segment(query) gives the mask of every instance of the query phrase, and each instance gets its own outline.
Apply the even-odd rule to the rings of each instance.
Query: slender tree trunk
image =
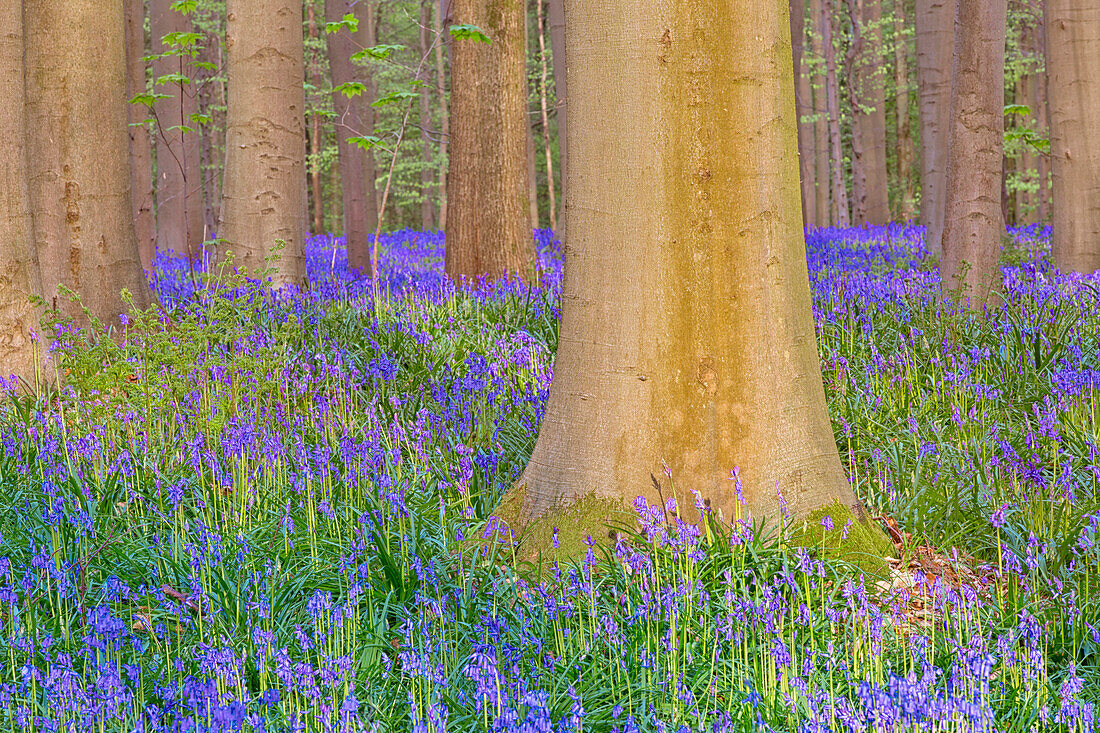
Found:
[[[995,300],[1001,284],[999,264],[1002,223],[1002,193],[1006,0],[958,0],[955,33],[950,136],[943,242],[942,278],[945,295],[969,300],[969,306],[976,309]]]
[[[450,131],[450,117],[446,83],[444,56],[445,38],[449,38],[450,34],[444,31],[441,6],[436,5],[433,18],[435,34],[442,39],[435,45],[435,61],[437,92],[439,99],[441,123],[441,134],[439,146],[438,188],[440,201],[438,228],[445,232],[447,224],[447,182],[448,154]],[[440,0],[441,5],[447,0]]]
[[[71,304],[67,297],[57,297],[62,285],[81,295],[81,305],[106,326],[119,326],[118,316],[130,310],[119,293],[128,289],[137,308],[148,307],[153,295],[142,271],[135,231],[130,191],[129,143],[123,5],[119,3],[102,4],[96,0],[24,0],[28,174],[43,293],[80,322],[86,322],[82,307]]]
[[[851,225],[848,196],[846,191],[842,143],[839,120],[839,92],[836,68],[835,51],[832,35],[832,0],[822,0],[821,30],[825,56],[826,74],[825,82],[829,139],[832,161],[832,189],[831,194],[833,206],[832,221],[837,226],[845,228]]]
[[[864,122],[866,114],[864,110],[866,92],[860,69],[864,52],[863,30],[861,20],[861,0],[844,0],[848,10],[851,30],[851,40],[843,61],[847,89],[848,105],[852,115],[851,134],[851,174],[852,186],[851,209],[852,224],[859,226],[866,224],[868,210],[865,141],[868,126]]]
[[[568,182],[568,112],[567,51],[566,47],[564,6],[565,0],[548,0],[548,16],[553,64],[553,74],[555,93],[555,105],[558,135],[560,183],[562,210],[557,219],[557,232],[559,239],[564,240],[565,236],[567,212],[566,207],[566,193]]]
[[[527,136],[527,188],[530,222],[533,228],[540,229],[536,161],[536,151],[534,139],[534,132],[528,115]]]
[[[861,129],[860,135],[863,145],[863,167],[866,185],[865,194],[865,222],[880,227],[891,221],[886,153],[886,119],[885,68],[882,35],[882,0],[857,0],[862,21],[862,54],[857,63],[859,85],[862,90],[861,104],[855,118]]]
[[[432,43],[432,10],[435,0],[421,0],[419,22],[419,44],[421,57],[424,61],[421,81],[425,84],[419,96],[419,107],[422,142],[422,153],[423,165],[420,176],[421,184],[421,227],[423,231],[432,231],[436,225],[436,216],[434,200],[433,153],[435,145],[431,138],[430,132],[432,128],[431,115],[431,100],[428,94],[430,68],[427,63]]]
[[[445,260],[446,273],[457,281],[485,276],[496,278],[506,275],[529,277],[535,272],[534,245],[527,192],[527,155],[528,135],[524,3],[519,0],[454,0],[452,7],[455,23],[476,25],[493,41],[489,45],[467,39],[455,41],[452,47],[451,163],[449,175],[449,208]]]
[[[36,249],[26,169],[27,140],[24,110],[24,54],[22,4],[11,2],[0,5],[0,98],[5,101],[0,107],[0,240],[3,244],[0,248],[0,379],[9,382],[13,376],[31,391],[39,386],[47,344],[40,338],[38,324],[39,312],[31,303],[30,297],[43,293]]]
[[[1024,223],[1033,219],[1035,215],[1035,205],[1030,186],[1037,184],[1037,155],[1033,147],[1025,144],[1020,150],[1016,161],[1017,183],[1015,194],[1015,206],[1018,223]],[[1035,95],[1035,74],[1030,71],[1021,75],[1017,82],[1015,92],[1017,103],[1032,106]],[[1017,119],[1017,125],[1026,125],[1032,129],[1037,127],[1036,110],[1032,109],[1026,120]]]
[[[1039,26],[1036,33],[1041,63],[1041,71],[1037,74],[1034,103],[1038,126],[1038,133],[1049,138],[1050,125],[1048,97],[1049,75],[1046,67],[1048,56],[1045,23],[1042,10],[1037,18]],[[1052,156],[1048,153],[1038,155],[1038,178],[1039,184],[1037,198],[1038,218],[1041,223],[1051,222],[1051,200]],[[1037,0],[1041,5],[1045,0]]]
[[[156,86],[155,92],[169,96],[155,103],[157,123],[156,140],[156,221],[158,249],[194,258],[198,256],[202,242],[203,216],[201,166],[201,135],[197,132],[185,132],[182,128],[198,128],[192,117],[198,110],[195,86],[172,81]],[[150,0],[151,44],[154,54],[170,53],[174,47],[164,45],[162,40],[166,34],[192,32],[189,17],[171,8],[172,0]],[[188,56],[177,54],[153,60],[154,80],[169,75],[181,75],[190,78],[195,74]]]
[[[912,172],[914,156],[910,122],[908,55],[909,44],[906,34],[906,0],[895,0],[894,8],[895,52],[895,77],[896,99],[897,161],[899,192],[899,219],[903,222],[911,222],[916,215],[915,192]]]
[[[925,228],[925,240],[928,250],[935,255],[942,254],[948,148],[948,134],[950,126],[951,81],[956,0],[916,0],[915,32],[918,74],[918,107],[921,147],[921,223]]]
[[[151,269],[155,258],[156,244],[156,235],[153,206],[154,202],[152,163],[152,144],[147,127],[141,124],[148,116],[148,109],[142,104],[128,104],[130,151],[131,191],[134,224],[142,267],[147,270]],[[146,67],[144,59],[146,52],[144,25],[144,0],[125,0],[125,35],[127,74],[127,99],[131,99],[146,91]],[[14,5],[20,4],[11,0]]]
[[[198,70],[199,85],[198,103],[200,112],[211,118],[197,134],[201,135],[201,172],[204,203],[204,239],[216,230],[221,203],[221,164],[224,158],[224,113],[218,108],[224,106],[224,89],[220,80],[221,71],[221,34],[215,30],[208,33],[200,53],[200,60],[212,68]],[[220,22],[221,14],[215,16]]]
[[[373,153],[351,142],[349,138],[373,134],[375,123],[373,104],[375,96],[375,83],[370,66],[354,67],[351,55],[375,44],[375,18],[373,1],[355,3],[350,0],[326,0],[326,20],[336,22],[349,13],[357,16],[359,23],[356,34],[349,34],[346,29],[326,36],[333,87],[355,81],[361,81],[367,88],[363,94],[349,98],[341,92],[333,93],[339,164],[341,176],[343,224],[347,245],[349,268],[363,275],[371,273],[371,256],[370,239],[377,228],[379,212],[375,189],[376,173]]]
[[[1086,0],[1045,0],[1045,22],[1053,179],[1053,224],[1052,247],[1054,264],[1059,270],[1086,273],[1100,271],[1100,6]]]
[[[323,148],[321,117],[318,110],[313,110],[310,115],[309,136],[310,158],[309,175],[311,191],[312,217],[312,234],[319,234],[325,231],[324,216],[324,203],[320,161]],[[315,55],[311,55],[309,66],[310,70],[310,82],[316,95],[322,87],[324,82],[320,61]],[[315,43],[319,41],[319,36],[314,3],[309,1],[307,9],[309,36]]]
[[[824,51],[823,38],[820,27],[822,18],[822,0],[810,0],[810,14],[814,28],[811,37],[811,46],[814,60],[813,93],[813,112],[814,116],[813,129],[815,158],[814,162],[815,174],[815,203],[816,209],[815,220],[818,226],[826,226],[833,222],[830,216],[830,192],[828,117],[828,108],[826,100],[826,84],[823,72]]]
[[[827,413],[814,332],[801,221],[792,61],[786,2],[655,0],[642,8],[629,0],[567,0],[572,162],[569,245],[565,252],[562,329],[547,409],[530,464],[506,500],[503,515],[525,525],[533,548],[550,556],[551,532],[560,529],[563,550],[598,532],[604,519],[626,515],[635,496],[660,504],[673,493],[658,494],[653,483],[667,462],[685,516],[690,517],[690,491],[695,491],[729,522],[742,514],[730,473],[738,468],[749,513],[754,520],[780,521],[779,491],[796,518],[837,502],[865,516],[844,475]]]
[[[234,253],[234,265],[250,275],[270,267],[265,260],[279,241],[284,243],[271,275],[272,285],[301,284],[305,281],[304,235],[305,225],[305,161],[302,0],[226,0],[228,73],[227,150],[220,237],[224,240],[224,253]]]
[[[547,187],[549,211],[549,227],[553,230],[557,230],[556,196],[554,171],[549,124],[548,103],[548,66],[546,53],[545,24],[543,9],[543,0],[535,0],[537,16],[540,72],[540,83],[539,90],[541,119],[547,176]]]
[[[798,125],[799,163],[804,225],[809,226],[821,225],[815,219],[816,211],[814,170],[813,129],[811,120],[812,108],[812,95],[809,78],[803,63],[803,55],[805,32],[805,0],[791,0],[791,29],[796,101],[796,110]]]

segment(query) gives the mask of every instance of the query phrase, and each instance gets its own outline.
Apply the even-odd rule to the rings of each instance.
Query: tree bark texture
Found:
[[[895,71],[897,148],[896,152],[898,189],[898,217],[901,222],[911,222],[916,215],[915,193],[913,177],[913,170],[914,155],[910,121],[909,45],[907,31],[905,0],[895,0],[894,10],[895,52]]]
[[[309,116],[309,144],[310,158],[309,165],[310,199],[312,219],[312,234],[318,234],[325,231],[324,216],[324,201],[321,174],[320,157],[323,149],[322,136],[322,128],[320,110],[313,110]],[[314,54],[310,54],[309,65],[310,82],[315,94],[322,88],[324,82],[320,59]],[[307,7],[308,29],[311,40],[316,43],[319,39],[319,34],[314,3],[310,2]]]
[[[1053,223],[1052,246],[1054,264],[1059,270],[1086,273],[1100,270],[1100,5],[1084,0],[1045,0],[1045,22],[1053,188]]]
[[[103,4],[94,0],[24,0],[27,137],[27,160],[32,211],[44,297],[82,324],[87,322],[81,307],[58,295],[62,285],[80,295],[82,305],[105,326],[119,327],[118,316],[130,310],[119,293],[128,289],[137,308],[147,307],[153,298],[139,259],[131,199],[123,3]]]
[[[201,170],[204,205],[204,239],[211,237],[216,232],[221,203],[221,176],[224,162],[225,114],[225,90],[222,78],[223,60],[222,45],[224,20],[220,13],[214,16],[215,26],[208,30],[199,58],[202,62],[210,64],[211,68],[198,70],[199,84],[198,101],[200,112],[208,116],[211,121],[201,127]]]
[[[201,173],[201,134],[191,116],[198,112],[195,84],[180,84],[177,80],[155,85],[154,92],[168,96],[155,102],[154,109],[157,122],[156,139],[156,222],[157,246],[159,250],[195,258],[200,254],[203,231],[203,193]],[[191,23],[187,16],[171,8],[172,0],[150,0],[151,46],[154,54],[172,53],[173,47],[165,45],[162,40],[166,34],[191,32]],[[153,60],[153,80],[172,74],[193,78],[194,72],[188,56],[176,54]],[[192,128],[192,132],[183,132],[182,127]]]
[[[824,47],[821,29],[822,9],[822,0],[810,0],[810,18],[813,29],[811,33],[811,46],[814,62],[812,79],[813,101],[813,114],[815,201],[815,221],[818,226],[827,226],[831,223],[830,212],[829,140],[828,133],[828,112],[824,71]]]
[[[539,51],[539,79],[540,118],[543,135],[543,143],[547,175],[547,187],[549,214],[548,226],[553,230],[557,230],[557,223],[556,190],[549,124],[548,99],[548,72],[549,66],[547,61],[544,4],[544,0],[535,0],[536,4]]]
[[[787,0],[717,3],[706,0],[657,0],[642,7],[628,0],[567,0],[572,169],[569,190],[570,229],[565,251],[561,334],[549,400],[534,453],[511,499],[523,498],[522,518],[554,517],[588,501],[628,505],[638,494],[659,502],[651,477],[668,466],[682,503],[695,490],[730,522],[741,508],[729,476],[738,467],[750,515],[758,519],[779,519],[778,488],[795,517],[836,500],[861,512],[840,464],[826,408],[813,323],[801,218],[792,60]]]
[[[1036,33],[1036,38],[1039,45],[1039,55],[1042,62],[1036,79],[1034,104],[1038,125],[1038,134],[1050,138],[1050,125],[1048,95],[1049,75],[1046,68],[1046,60],[1048,56],[1044,16],[1041,10],[1038,15],[1039,26]],[[1048,153],[1039,155],[1038,164],[1038,218],[1041,223],[1051,222],[1051,195],[1052,162],[1050,153]],[[1044,0],[1034,0],[1042,5]]]
[[[553,72],[559,151],[559,172],[562,209],[557,220],[557,233],[560,239],[564,240],[566,227],[566,191],[568,183],[568,98],[566,32],[564,9],[565,0],[548,0],[548,16],[553,64]]]
[[[32,295],[41,295],[42,288],[35,243],[26,165],[26,127],[24,113],[24,54],[22,4],[13,2],[0,6],[0,98],[5,101],[0,107],[0,244],[0,379],[9,380],[13,377],[31,388],[36,386],[36,375],[41,373],[46,344],[39,339],[38,328],[39,313],[29,300]]]
[[[833,21],[833,0],[822,0],[821,29],[825,60],[826,72],[825,85],[829,143],[831,154],[832,173],[831,178],[832,220],[835,226],[850,227],[851,221],[845,179],[844,160],[840,124],[839,89],[836,65],[836,56],[832,33]]]
[[[948,168],[943,238],[943,261],[941,270],[944,292],[978,309],[994,300],[1001,283],[999,263],[1002,228],[1002,193],[1006,0],[958,0],[955,30],[953,79],[952,85]]]
[[[346,240],[349,268],[363,276],[371,272],[371,238],[377,229],[379,212],[375,186],[376,178],[375,159],[372,151],[362,149],[348,138],[373,135],[375,123],[374,109],[371,105],[375,98],[375,84],[371,67],[367,64],[356,66],[350,59],[355,52],[375,45],[375,26],[374,1],[354,3],[350,0],[325,0],[326,21],[337,22],[347,14],[354,14],[360,22],[354,35],[344,29],[326,36],[333,87],[358,80],[366,86],[365,93],[350,98],[340,92],[333,92],[333,101],[342,193],[343,225]]]
[[[856,0],[861,26],[862,49],[856,64],[860,104],[854,108],[855,122],[860,129],[859,137],[862,143],[862,166],[865,178],[863,209],[863,223],[879,226],[887,224],[892,220],[889,203],[889,188],[887,176],[885,70],[882,36],[882,0]]]
[[[437,92],[440,106],[441,130],[439,149],[438,186],[440,200],[438,226],[440,230],[445,231],[447,224],[447,177],[450,131],[450,117],[444,58],[445,39],[451,35],[444,29],[441,6],[447,0],[440,0],[440,4],[433,9],[433,20],[435,33],[440,38],[435,47],[435,64]]]
[[[867,177],[865,169],[866,159],[864,148],[864,138],[867,126],[863,122],[864,115],[863,82],[860,69],[865,45],[861,20],[861,0],[844,0],[848,11],[851,36],[843,61],[843,66],[846,83],[847,105],[852,117],[850,129],[851,151],[851,213],[852,225],[861,226],[867,222]]]
[[[152,163],[152,144],[148,128],[140,124],[148,118],[148,108],[140,104],[128,104],[130,151],[131,197],[135,230],[142,267],[147,270],[151,269],[156,249],[156,234],[154,214],[154,193]],[[144,25],[144,0],[126,0],[124,8],[127,81],[127,100],[131,99],[146,91],[146,65],[144,59],[146,52]]]
[[[942,252],[948,148],[948,135],[950,127],[951,82],[956,0],[916,0],[915,31],[918,80],[918,107],[921,147],[921,209],[920,222],[925,228],[925,243],[929,251],[939,256]]]
[[[803,55],[805,32],[805,0],[791,0],[791,29],[798,129],[799,161],[804,226],[816,226],[821,225],[815,220],[816,212],[816,188],[814,162],[812,112],[812,94],[809,78],[803,63]]]
[[[536,266],[528,197],[528,143],[525,6],[521,0],[453,0],[452,9],[455,24],[472,24],[482,29],[493,42],[486,44],[468,39],[456,39],[452,45],[451,136],[445,270],[455,281],[509,275],[526,278],[532,275]]]
[[[1017,220],[1021,223],[1034,219],[1036,207],[1030,186],[1038,184],[1038,156],[1032,146],[1024,144],[1019,151],[1016,162],[1017,184],[1014,199]],[[1032,106],[1034,97],[1036,77],[1034,73],[1028,72],[1020,75],[1015,86],[1015,100],[1017,104]],[[1025,125],[1034,130],[1037,126],[1036,110],[1032,109],[1026,119],[1017,118],[1017,124]]]

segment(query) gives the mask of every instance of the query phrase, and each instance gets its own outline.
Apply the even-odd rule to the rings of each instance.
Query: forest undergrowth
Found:
[[[950,310],[939,301],[937,269],[923,251],[919,228],[884,229],[816,230],[807,237],[822,364],[837,443],[857,492],[902,550],[889,579],[862,578],[849,565],[788,544],[786,528],[707,519],[701,527],[672,521],[664,508],[638,505],[638,522],[612,547],[594,544],[578,562],[541,573],[513,562],[511,533],[493,515],[500,497],[530,456],[549,387],[557,333],[560,256],[549,232],[538,233],[543,279],[538,287],[502,282],[458,292],[442,272],[442,235],[405,231],[386,235],[380,246],[381,297],[347,273],[340,241],[320,235],[309,243],[310,290],[276,296],[238,280],[221,293],[201,287],[183,261],[161,260],[153,282],[163,305],[114,325],[115,340],[64,328],[52,355],[66,386],[37,401],[7,391],[0,418],[0,729],[24,731],[524,731],[1100,731],[1100,423],[1100,291],[1093,279],[1055,274],[1048,264],[1049,231],[1012,230],[1004,267],[1005,305],[985,316]],[[670,494],[677,477],[659,476]]]

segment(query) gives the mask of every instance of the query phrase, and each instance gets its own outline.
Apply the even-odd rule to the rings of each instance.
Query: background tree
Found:
[[[494,278],[507,274],[528,278],[536,267],[528,201],[528,136],[526,64],[525,5],[518,0],[453,0],[452,13],[456,25],[480,27],[492,42],[486,43],[470,38],[457,39],[452,45],[451,134],[445,264],[447,274],[456,280],[486,276]]]
[[[920,222],[925,228],[925,243],[931,253],[942,254],[942,236],[946,202],[945,198],[951,106],[952,70],[956,0],[916,0],[915,29],[918,77],[919,121],[921,148],[921,207]]]
[[[835,47],[833,41],[833,0],[822,0],[821,9],[821,29],[825,63],[825,90],[829,144],[831,156],[831,177],[832,223],[837,226],[847,227],[851,224],[848,194],[846,188],[843,146],[840,123],[839,83],[837,75]]]
[[[325,0],[326,21],[337,24],[346,14],[358,18],[355,31],[343,26],[336,32],[327,34],[328,54],[332,76],[334,117],[338,148],[344,232],[346,237],[349,267],[363,274],[371,272],[370,238],[378,225],[378,204],[375,189],[375,158],[370,149],[359,146],[353,138],[373,135],[375,126],[374,102],[376,93],[374,76],[369,65],[353,63],[352,56],[376,44],[373,0],[355,3],[350,0]],[[362,92],[348,94],[343,91],[344,86],[361,83]]]
[[[1045,23],[1051,144],[1053,171],[1053,222],[1052,247],[1054,264],[1059,270],[1090,273],[1100,269],[1100,5],[1082,0],[1045,0]]]
[[[160,96],[153,108],[156,120],[156,240],[158,249],[194,258],[199,255],[204,237],[203,198],[199,125],[194,118],[199,113],[193,79],[195,71],[191,63],[192,46],[180,40],[180,34],[193,33],[189,17],[173,7],[174,0],[150,0],[150,16],[153,63],[154,92]]]
[[[548,0],[547,9],[553,64],[553,74],[556,103],[555,107],[558,135],[560,188],[561,192],[562,210],[557,219],[559,237],[565,236],[565,221],[566,217],[565,204],[568,181],[568,100],[567,61],[565,35],[566,30],[564,11],[564,0]]]
[[[814,163],[815,157],[812,121],[812,94],[809,77],[803,63],[803,54],[806,25],[805,20],[805,0],[791,0],[790,7],[791,11],[790,16],[795,81],[796,109],[798,122],[799,158],[804,223],[808,226],[821,224],[816,220],[816,187]]]
[[[823,35],[821,29],[823,8],[822,4],[823,0],[810,0],[809,11],[809,18],[812,55],[814,60],[812,75],[813,103],[813,114],[815,201],[816,212],[814,219],[817,226],[827,226],[831,223],[830,214],[831,208],[829,158],[830,154],[828,128],[827,86],[825,76]]]
[[[154,214],[154,191],[152,165],[152,146],[148,128],[144,123],[147,117],[147,110],[142,104],[129,104],[130,167],[131,175],[131,198],[135,230],[142,267],[147,270],[151,268],[156,249],[156,230]],[[145,13],[143,0],[124,0],[127,100],[146,92],[146,67],[144,59],[146,52],[144,24]]]
[[[305,275],[304,250],[305,212],[305,156],[303,70],[303,0],[227,0],[226,36],[228,91],[226,158],[219,237],[221,256],[233,252],[236,266],[249,273],[268,268],[266,259],[278,241],[285,243],[272,276],[273,284],[301,283]]]
[[[642,8],[628,0],[568,0],[567,9],[572,168],[568,191],[570,216],[560,338],[548,404],[531,462],[506,502],[506,514],[529,526],[531,542],[548,549],[552,527],[574,538],[597,530],[601,520],[627,511],[635,495],[660,500],[651,481],[666,462],[681,500],[696,490],[730,521],[741,507],[729,476],[738,467],[751,516],[776,521],[780,515],[777,488],[796,517],[835,503],[864,516],[841,467],[826,408],[812,318],[801,218],[791,44],[786,1],[715,3],[705,0],[659,0]]]
[[[989,302],[1000,285],[1000,240],[1003,230],[1001,206],[1004,121],[1004,74],[1006,9],[1005,0],[958,0],[955,33],[946,200],[944,221],[942,278],[945,292],[969,300],[971,307],[977,308]]]
[[[862,200],[853,207],[862,214],[855,221],[859,224],[884,225],[892,220],[889,204],[889,184],[887,173],[885,72],[882,36],[882,13],[881,0],[849,0],[853,13],[853,38],[858,34],[861,42],[855,61],[855,97],[852,111],[854,129],[861,144],[863,183]]]
[[[896,125],[896,161],[898,197],[898,215],[901,222],[911,222],[916,214],[916,195],[912,174],[914,155],[910,124],[909,46],[906,25],[906,0],[896,0],[894,6],[895,87],[896,99],[895,107]]]
[[[32,387],[41,368],[45,345],[38,340],[38,313],[29,300],[42,292],[31,212],[26,165],[26,127],[24,113],[24,54],[22,4],[13,2],[0,6],[0,96],[5,102],[0,108],[0,244],[0,378],[7,380],[13,376]]]
[[[123,6],[121,2],[104,4],[94,0],[23,0],[26,95],[27,174],[43,293],[66,313],[84,322],[83,309],[59,294],[62,286],[80,295],[81,305],[104,324],[118,326],[118,316],[129,309],[119,293],[129,290],[137,307],[147,307],[153,296],[142,271],[135,232],[130,190],[130,149]]]

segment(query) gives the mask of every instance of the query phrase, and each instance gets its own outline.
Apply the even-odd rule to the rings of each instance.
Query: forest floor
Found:
[[[161,260],[154,282],[164,308],[132,316],[121,339],[95,339],[68,332],[54,353],[67,385],[44,400],[5,399],[0,417],[0,728],[27,731],[615,731],[1100,731],[1100,423],[1100,292],[1091,279],[1056,275],[1048,265],[1048,233],[1034,228],[1010,232],[1004,271],[1005,305],[987,316],[951,312],[938,298],[938,275],[916,228],[812,231],[808,248],[822,365],[838,445],[858,494],[888,530],[900,553],[889,579],[865,579],[843,564],[788,545],[784,531],[711,523],[697,536],[640,515],[637,531],[538,582],[510,562],[510,540],[492,515],[499,499],[530,456],[549,386],[557,333],[560,256],[549,232],[538,234],[545,279],[538,288],[501,282],[458,293],[443,274],[441,235],[397,231],[381,242],[381,298],[346,272],[340,240],[315,236],[308,249],[312,287],[303,294],[274,297],[245,283],[215,297],[200,288],[182,261]]]

